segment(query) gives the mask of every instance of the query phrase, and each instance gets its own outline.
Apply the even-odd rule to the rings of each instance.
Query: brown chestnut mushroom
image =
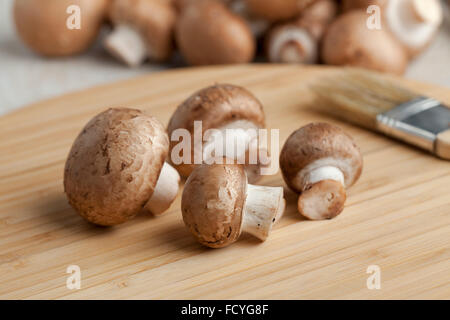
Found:
[[[305,9],[302,14],[296,21],[274,27],[270,32],[268,36],[267,47],[268,60],[272,62],[301,63],[314,63],[318,61],[319,55],[319,44],[327,27],[331,22],[337,13],[337,6],[335,0],[317,0]]]
[[[438,0],[394,0],[390,1],[386,0],[344,0],[342,4],[344,11],[359,9],[365,10],[371,5],[376,5],[380,7],[382,15],[381,16],[382,23],[385,23],[388,29],[393,35],[403,46],[411,59],[422,52],[431,42],[437,33],[439,27],[443,20],[443,12],[441,4]]]
[[[182,55],[190,65],[222,64],[245,63],[251,61],[254,57],[256,45],[252,32],[246,22],[240,17],[229,10],[223,3],[216,0],[196,0],[192,1],[187,1],[182,7],[176,26],[176,41]]]
[[[282,149],[280,156],[280,165],[284,179],[289,188],[300,194],[298,201],[298,210],[305,217],[312,220],[331,219],[338,215],[342,212],[346,198],[346,189],[353,185],[360,177],[362,170],[363,162],[361,153],[351,137],[338,127],[325,123],[312,123],[297,130],[289,137]]]
[[[255,15],[270,21],[276,21],[285,20],[293,18],[298,17],[302,10],[312,3],[317,0],[245,0],[250,12],[251,12]]]
[[[40,55],[55,57],[73,55],[81,53],[88,49],[98,36],[102,24],[106,16],[108,3],[109,0],[60,0],[56,1],[40,0],[15,0],[14,5],[14,20],[18,34],[28,47]],[[69,18],[68,10],[72,6],[78,6],[80,9],[80,29],[71,29],[66,25]]]
[[[171,139],[170,150],[170,158],[174,166],[182,176],[188,177],[191,173],[195,166],[194,161],[196,149],[195,140],[195,121],[201,121],[201,135],[202,158],[200,162],[216,157],[220,158],[224,156],[234,160],[244,157],[246,164],[245,168],[250,182],[255,182],[260,176],[260,167],[269,165],[269,163],[262,164],[259,157],[254,161],[258,163],[250,163],[248,153],[253,152],[259,154],[260,150],[252,149],[260,147],[253,143],[255,139],[248,130],[257,130],[265,127],[265,117],[262,105],[254,95],[242,87],[226,84],[217,84],[198,91],[180,104],[170,119],[168,127],[168,134]],[[191,150],[190,163],[174,163],[174,153],[178,154],[176,147],[179,143],[173,135],[176,129],[185,129],[190,133],[191,141]],[[213,150],[218,142],[216,138],[220,139],[224,148],[223,153],[216,155]],[[240,141],[243,147],[241,151],[234,148],[226,148],[231,142]],[[213,133],[208,137],[208,131]],[[223,141],[228,139],[232,141]]]
[[[83,218],[95,224],[106,226],[116,225],[132,219],[143,207],[156,215],[162,214],[170,206],[177,194],[179,183],[179,176],[175,169],[165,162],[168,153],[169,141],[162,124],[155,118],[135,109],[119,108],[121,109],[109,109],[96,116],[88,122],[73,144],[66,162],[64,174],[64,188],[70,204]]]
[[[281,217],[285,208],[285,201],[283,197],[283,187],[256,186],[248,184],[244,168],[240,165],[233,164],[229,165],[223,165],[215,164],[211,165],[203,164],[195,169],[186,181],[182,197],[182,211],[184,223],[197,240],[203,245],[213,248],[220,248],[225,247],[235,242],[242,232],[246,232],[263,241],[267,239],[273,226]]]
[[[173,34],[176,18],[176,14],[175,9],[169,1],[165,0],[114,0],[110,9],[110,18],[114,25],[114,30],[105,40],[104,44],[107,50],[114,56],[128,65],[133,67],[142,64],[144,60],[148,58],[154,61],[165,61],[171,57],[173,50]]]
[[[403,47],[399,43],[386,28],[379,30],[372,30],[367,27],[367,21],[368,17],[365,11],[359,10],[354,10],[339,16],[329,27],[323,40],[321,56],[326,64],[335,65],[342,65],[360,67],[388,73],[400,74],[404,73],[409,62],[409,58]]]

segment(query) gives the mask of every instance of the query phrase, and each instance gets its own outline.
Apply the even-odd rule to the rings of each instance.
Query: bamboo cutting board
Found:
[[[64,96],[36,104],[0,118],[0,298],[69,299],[137,298],[154,299],[366,299],[450,298],[450,162],[439,160],[421,151],[315,112],[306,85],[318,75],[329,73],[334,69],[316,67],[254,65],[189,69],[160,73]],[[216,82],[225,82],[246,86],[264,103],[269,128],[280,128],[281,144],[294,129],[313,121],[326,121],[340,125],[355,138],[364,155],[365,166],[362,177],[350,191],[344,212],[334,220],[315,222],[303,220],[296,210],[296,195],[286,189],[287,209],[284,217],[264,244],[244,234],[233,246],[218,250],[205,248],[196,243],[183,225],[180,209],[181,193],[167,214],[158,218],[142,215],[130,222],[114,228],[99,228],[85,222],[69,206],[63,193],[63,166],[71,144],[88,119],[108,107],[123,106],[145,109],[166,124],[178,104],[196,90]],[[450,103],[450,90],[401,80],[407,86]],[[66,286],[68,265],[78,265],[81,270],[81,290],[69,290]],[[367,268],[371,265],[379,266],[381,273],[381,290],[367,289]],[[273,186],[284,185],[279,174],[265,178],[259,183]]]

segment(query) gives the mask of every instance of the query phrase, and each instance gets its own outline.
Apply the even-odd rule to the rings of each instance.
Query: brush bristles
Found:
[[[335,116],[356,124],[373,129],[376,129],[376,116],[389,110],[401,104],[412,100],[421,96],[417,94],[399,86],[376,73],[364,70],[352,69],[345,69],[332,76],[322,78],[312,85],[312,89],[318,98],[315,100],[316,106]]]

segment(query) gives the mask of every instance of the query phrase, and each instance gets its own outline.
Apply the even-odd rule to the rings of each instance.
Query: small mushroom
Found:
[[[298,17],[302,10],[312,3],[317,0],[245,0],[250,12],[255,15],[273,22],[273,21],[277,21],[286,20]]]
[[[110,18],[114,26],[114,30],[105,40],[104,44],[107,50],[114,56],[128,65],[133,67],[141,64],[148,58],[154,61],[163,61],[167,60],[171,57],[173,50],[173,34],[176,18],[176,10],[168,0],[114,0],[110,9]]]
[[[250,62],[255,55],[256,45],[252,32],[246,22],[239,16],[231,12],[222,2],[215,0],[193,0],[184,2],[176,26],[176,41],[182,55],[190,65],[224,64],[243,63]]]
[[[245,157],[246,164],[245,168],[250,182],[252,183],[259,179],[260,167],[269,165],[269,163],[262,164],[259,157],[251,164],[247,155],[252,152],[258,154],[266,150],[255,150],[254,147],[259,148],[255,143],[255,138],[248,130],[255,132],[259,129],[265,128],[265,117],[262,105],[256,97],[247,90],[241,87],[228,84],[217,84],[198,91],[192,95],[179,106],[170,119],[168,127],[168,133],[171,138],[170,152],[172,164],[176,145],[180,143],[172,138],[175,129],[186,129],[191,135],[191,163],[179,163],[174,165],[182,176],[188,177],[191,173],[195,166],[193,162],[196,150],[195,139],[194,121],[201,121],[202,129],[202,141],[206,141],[202,145],[202,160],[207,160],[216,157],[220,158],[224,156],[234,160]],[[223,154],[216,155],[212,150],[218,142],[218,137],[222,137]],[[235,148],[225,148],[236,141],[242,142],[244,147],[233,154]],[[207,137],[207,132],[213,130],[213,134]],[[226,141],[228,139],[233,141]]]
[[[182,197],[182,211],[184,223],[197,240],[203,245],[213,248],[220,248],[225,247],[235,242],[242,232],[246,232],[263,241],[267,239],[273,226],[281,217],[285,208],[285,204],[282,187],[274,187],[256,186],[248,184],[245,172],[241,165],[221,165],[217,164],[211,165],[204,164],[196,168],[186,181]]]
[[[280,165],[284,179],[289,188],[300,194],[298,201],[298,210],[305,217],[312,220],[331,219],[338,215],[342,212],[346,198],[346,189],[353,185],[360,177],[362,170],[363,162],[361,153],[351,137],[346,134],[338,127],[325,123],[312,123],[295,131],[288,139],[282,149],[280,156]]]
[[[155,215],[160,215],[170,206],[177,194],[179,185],[179,176],[175,169],[165,162],[168,153],[169,141],[162,124],[155,118],[135,109],[119,108],[121,109],[109,109],[96,116],[88,122],[73,144],[66,162],[64,176],[64,188],[70,204],[83,218],[95,224],[106,226],[116,225],[131,219],[144,207]]]
[[[267,44],[267,53],[269,61],[274,62],[299,63],[314,63],[318,61],[319,55],[319,44],[328,26],[337,13],[337,6],[334,0],[319,0],[314,2],[308,7],[304,9],[300,18],[293,22],[276,26],[269,34]]]
[[[404,74],[409,61],[409,57],[401,45],[386,28],[370,30],[367,26],[367,21],[368,17],[365,11],[359,10],[352,10],[338,17],[330,26],[327,31],[323,40],[321,56],[325,63],[331,65],[340,65],[360,67],[382,72],[386,72],[396,74]]]
[[[40,0],[15,0],[14,5],[14,20],[18,34],[28,47],[38,54],[53,57],[67,56],[81,53],[88,49],[96,39],[100,31],[101,26],[106,16],[108,3],[109,0],[60,0],[56,1]],[[70,15],[68,10],[72,6],[78,6],[80,9],[80,29],[70,29],[67,24]]]

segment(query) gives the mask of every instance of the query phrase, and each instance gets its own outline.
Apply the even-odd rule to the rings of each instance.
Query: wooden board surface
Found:
[[[309,81],[322,74],[329,73],[332,69],[315,67],[254,65],[178,70],[151,75],[45,101],[0,118],[0,298],[71,299],[109,299],[113,298],[144,299],[207,299],[216,298],[271,299],[450,298],[450,162],[439,160],[421,151],[364,130],[327,117],[314,111],[310,104],[312,98],[306,88]],[[244,234],[236,244],[224,249],[216,250],[205,248],[196,243],[183,225],[180,209],[181,193],[167,214],[158,218],[142,215],[130,222],[114,228],[99,228],[85,222],[68,205],[62,188],[63,166],[72,142],[87,120],[107,107],[124,106],[145,109],[166,124],[178,104],[196,90],[216,82],[225,82],[246,86],[264,103],[269,128],[281,128],[281,144],[293,130],[312,121],[327,121],[340,125],[356,139],[364,155],[365,166],[362,177],[349,193],[345,211],[335,220],[318,222],[304,221],[296,211],[296,195],[286,189],[287,212],[264,244]],[[450,104],[450,90],[401,80],[406,85]],[[81,267],[81,290],[66,289],[67,268],[70,264]],[[381,290],[369,290],[366,285],[369,265],[378,265],[381,270]],[[275,186],[284,184],[279,174],[263,178],[261,184]]]

